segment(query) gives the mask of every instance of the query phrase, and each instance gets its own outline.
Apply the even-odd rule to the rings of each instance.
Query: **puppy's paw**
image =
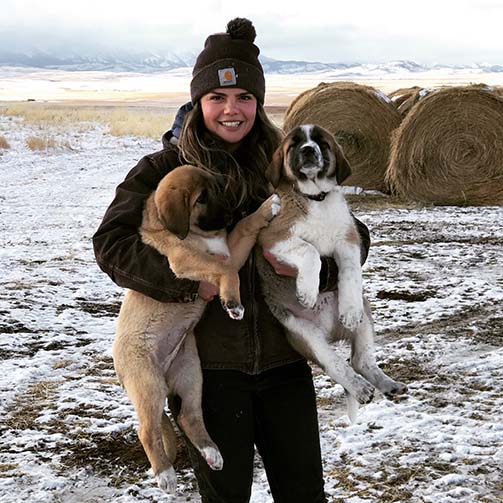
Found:
[[[227,312],[230,318],[237,320],[241,320],[243,318],[244,314],[244,308],[241,304],[236,301],[222,301],[222,306]]]
[[[299,302],[302,306],[312,310],[316,304],[318,297],[318,291],[301,290],[297,289],[296,295]]]
[[[176,475],[173,466],[156,475],[156,478],[159,488],[167,493],[172,493],[173,495],[176,491],[176,487],[177,483],[176,479]]]
[[[203,448],[200,450],[201,454],[209,466],[213,470],[218,471],[223,469],[223,460],[222,456],[220,452],[217,448],[208,446]]]
[[[346,391],[347,409],[347,413],[351,423],[355,423],[356,421],[360,403],[351,395]]]
[[[276,194],[274,194],[270,197],[271,201],[271,212],[273,217],[279,214],[281,210],[281,202],[280,197]]]
[[[371,402],[374,396],[375,389],[373,385],[364,378],[358,374],[355,374],[351,389],[346,390],[359,404],[363,405],[367,404]]]
[[[262,203],[260,210],[262,215],[268,224],[276,215],[278,215],[281,209],[281,202],[279,196],[276,194],[272,194],[267,200]]]
[[[363,308],[352,308],[350,307],[340,311],[339,320],[345,328],[352,331],[356,329],[363,320],[364,313]]]
[[[391,383],[386,387],[388,389],[383,390],[382,389],[383,393],[387,399],[392,400],[396,399],[408,393],[408,388],[406,384],[396,381],[390,379]]]

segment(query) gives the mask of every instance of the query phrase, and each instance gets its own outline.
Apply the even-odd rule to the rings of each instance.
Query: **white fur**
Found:
[[[209,466],[214,470],[222,470],[223,466],[223,459],[220,452],[216,449],[210,446],[200,449],[201,454],[206,461]]]
[[[317,169],[321,168],[323,165],[323,156],[319,145],[311,137],[313,129],[313,125],[302,125],[301,128],[303,130],[306,141],[299,146],[300,150],[304,147],[311,147],[315,151],[316,159],[316,167],[304,167],[300,170],[309,177],[313,175],[316,176]]]
[[[281,210],[281,201],[278,195],[274,193],[271,197],[271,212],[273,216],[273,217],[278,215]]]
[[[323,201],[308,201],[308,212],[306,218],[297,222],[291,229],[291,237],[284,241],[278,242],[271,248],[271,252],[281,261],[295,266],[298,270],[297,283],[297,296],[302,305],[312,308],[316,302],[319,290],[319,273],[321,266],[320,256],[333,256],[337,263],[340,271],[339,278],[339,314],[341,321],[346,328],[354,330],[363,317],[363,309],[362,288],[359,244],[347,242],[347,234],[353,224],[353,220],[343,196],[338,190],[332,190]],[[337,225],[334,224],[334,218],[337,219]]]
[[[310,195],[316,195],[322,192],[329,192],[334,190],[333,182],[325,178],[320,179],[310,179],[302,181],[297,182],[299,189],[303,194]]]
[[[222,236],[216,237],[204,237],[204,241],[206,245],[208,253],[216,255],[224,255],[228,257],[230,256],[230,252],[227,243],[226,237]]]
[[[173,467],[169,467],[169,468],[156,475],[156,478],[159,488],[165,492],[173,494],[176,490],[177,480],[175,471]]]

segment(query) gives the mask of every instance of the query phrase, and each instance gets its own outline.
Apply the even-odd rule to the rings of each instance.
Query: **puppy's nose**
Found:
[[[303,145],[300,150],[301,154],[305,155],[306,156],[311,155],[315,155],[315,150],[313,146],[309,145]]]

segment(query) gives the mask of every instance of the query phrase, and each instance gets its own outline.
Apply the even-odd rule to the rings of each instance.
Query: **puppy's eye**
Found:
[[[201,204],[206,204],[208,201],[208,195],[206,190],[203,190],[196,201],[196,203]]]

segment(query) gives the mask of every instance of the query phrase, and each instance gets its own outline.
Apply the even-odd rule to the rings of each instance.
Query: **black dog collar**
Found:
[[[323,201],[330,192],[321,192],[317,194],[312,195],[310,194],[306,194],[302,192],[294,185],[293,186],[293,190],[297,192],[303,196],[311,200],[318,201]]]
[[[325,198],[329,193],[330,192],[321,192],[318,194],[314,195],[310,195],[304,194],[307,198],[316,201],[323,201]]]

